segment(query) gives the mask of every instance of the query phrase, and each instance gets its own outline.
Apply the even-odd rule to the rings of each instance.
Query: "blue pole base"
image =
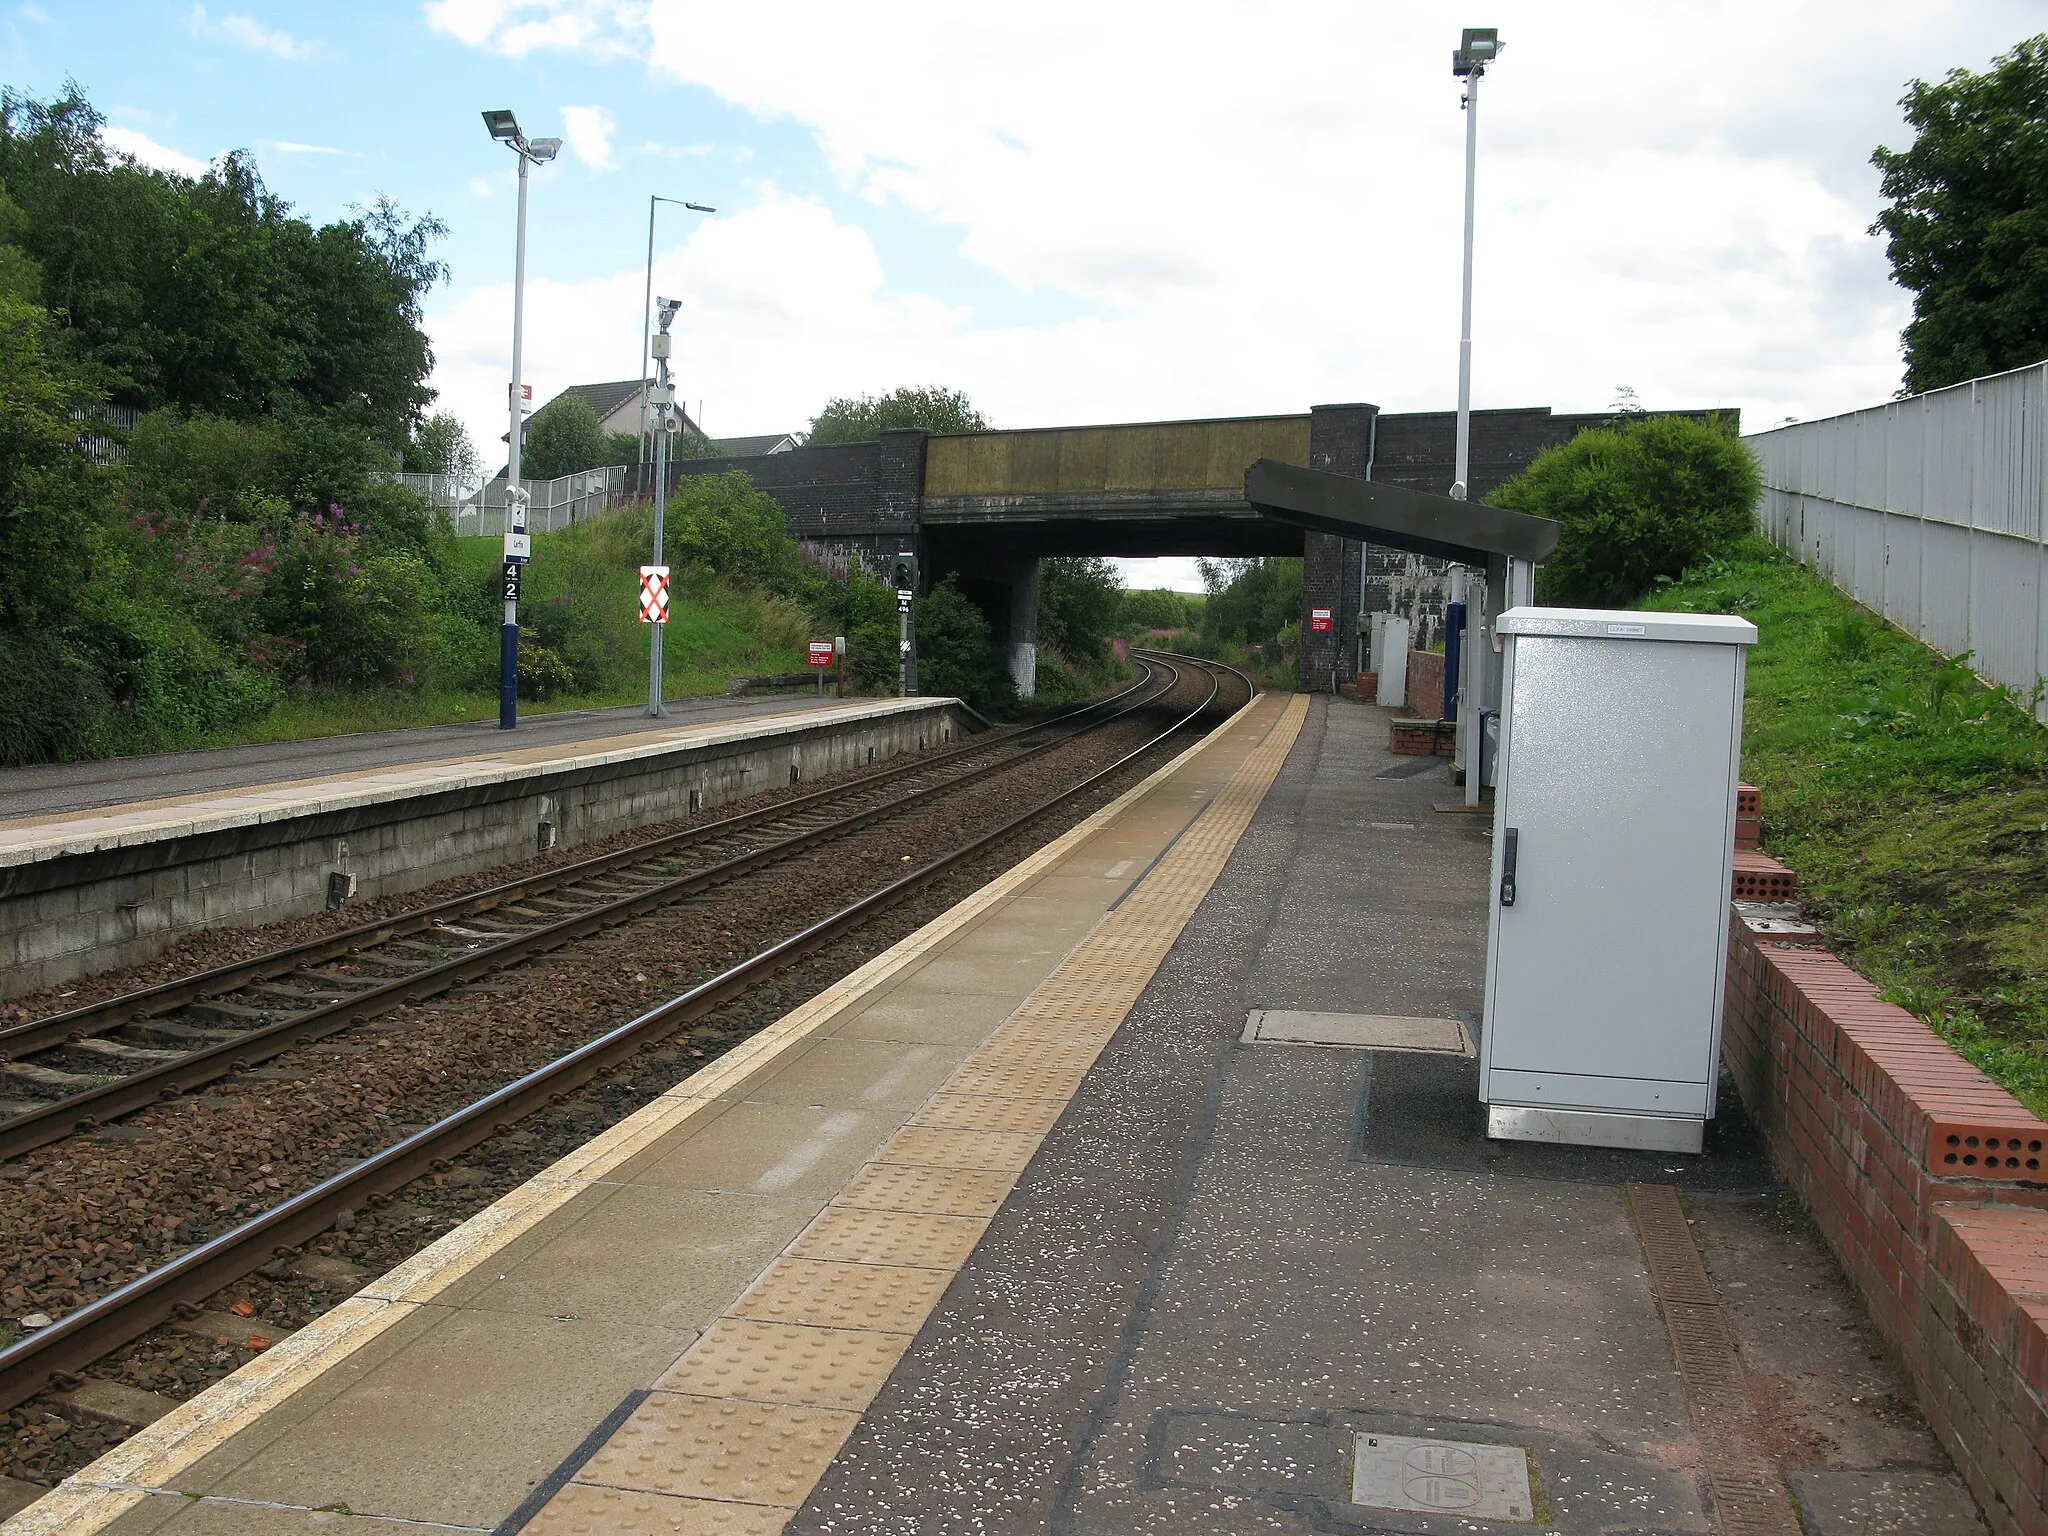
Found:
[[[501,628],[499,708],[499,724],[501,729],[510,730],[516,728],[518,687],[517,673],[519,632],[517,623],[505,623]]]

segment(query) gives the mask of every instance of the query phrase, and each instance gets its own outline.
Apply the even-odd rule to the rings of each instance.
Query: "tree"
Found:
[[[1871,228],[1886,235],[1895,280],[1915,294],[1914,317],[1903,332],[1908,391],[1924,391],[2040,361],[2048,352],[2048,33],[2020,43],[1982,75],[1956,68],[1939,84],[1916,80],[1900,103],[1917,136],[1908,150],[1877,149],[1871,160],[1882,173],[1881,192],[1891,203]]]
[[[1049,644],[1070,661],[1080,663],[1102,660],[1117,623],[1123,591],[1121,579],[1111,561],[1100,557],[1046,558],[1040,564],[1037,624],[1039,641]]]
[[[462,422],[453,413],[443,411],[429,417],[417,428],[407,446],[403,466],[408,472],[445,475],[465,486],[475,483],[481,472],[481,459]]]
[[[605,433],[593,408],[579,396],[564,393],[535,414],[526,426],[521,472],[523,478],[545,480],[627,461],[619,456],[612,435]]]
[[[988,420],[972,406],[965,392],[934,386],[922,388],[902,387],[882,396],[834,397],[812,421],[805,442],[810,446],[875,440],[883,429],[919,428],[932,433],[964,433],[990,430]]]
[[[1265,557],[1214,561],[1204,559],[1197,564],[1207,592],[1200,628],[1205,641],[1267,645],[1278,641],[1289,624],[1298,624],[1303,590],[1303,566],[1300,557]]]
[[[1154,630],[1177,631],[1190,627],[1190,605],[1185,594],[1168,589],[1126,590],[1122,595],[1118,618],[1118,626],[1127,632],[1140,634]]]
[[[446,272],[426,251],[446,230],[432,217],[410,220],[387,201],[316,229],[269,192],[247,153],[229,154],[197,178],[151,169],[109,151],[100,136],[102,116],[69,84],[54,102],[0,91],[0,180],[26,217],[17,239],[22,252],[40,267],[42,296],[77,357],[104,379],[111,400],[146,411],[169,405],[244,420],[295,410],[338,414],[393,455],[403,448],[431,393],[424,384],[433,360],[421,323],[423,295]]]
[[[1587,431],[1538,455],[1529,468],[1486,498],[1494,505],[1553,519],[1564,525],[1558,549],[1541,570],[1538,593],[1543,602],[1594,607],[1621,607],[1648,593],[1660,578],[1670,578],[1752,530],[1762,480],[1755,459],[1723,421],[1650,415]]]

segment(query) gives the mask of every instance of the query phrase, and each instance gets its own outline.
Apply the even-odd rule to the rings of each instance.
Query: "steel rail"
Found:
[[[641,843],[393,915],[338,932],[0,1029],[0,1062],[101,1033],[307,966],[323,963],[429,927],[442,919],[488,910],[507,901],[538,894],[794,814],[821,803],[1019,740],[1050,726],[1063,725],[1128,698],[1154,681],[1151,673],[1127,688],[992,742],[974,739],[936,753],[920,753],[915,762],[894,761],[874,771],[748,812],[708,821]]]
[[[720,885],[1024,763],[1152,703],[1154,695],[1133,701],[1084,728],[774,841],[481,947],[464,949],[441,961],[237,1033],[233,1036],[0,1121],[0,1161],[75,1134],[323,1039],[395,1007],[417,1002]],[[482,911],[559,887],[564,881],[553,878],[513,883],[464,899],[467,913]],[[787,818],[802,798],[725,822],[723,836],[774,811],[769,820]],[[642,863],[666,850],[669,840],[661,839],[632,850],[631,863]],[[13,1054],[58,1047],[77,1035],[73,1031],[35,1046],[14,1045]],[[617,869],[625,851],[570,867]]]
[[[670,1035],[876,916],[1045,813],[1090,789],[1185,728],[1216,702],[1226,671],[1256,694],[1253,682],[1236,668],[1198,658],[1173,656],[1170,661],[1191,661],[1209,671],[1211,690],[1201,704],[1135,750],[992,829],[704,982],[186,1253],[67,1314],[52,1324],[0,1350],[0,1410],[11,1408],[51,1386],[66,1388],[81,1370],[275,1257],[283,1257],[328,1228],[341,1210],[378,1202],[535,1110],[546,1106],[656,1039]]]

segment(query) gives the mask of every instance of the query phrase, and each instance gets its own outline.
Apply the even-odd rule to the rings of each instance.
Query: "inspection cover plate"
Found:
[[[1429,1052],[1465,1056],[1473,1055],[1472,1043],[1459,1019],[1411,1017],[1275,1009],[1251,1009],[1241,1038],[1244,1043],[1265,1043]]]
[[[1360,1434],[1356,1437],[1352,1503],[1392,1511],[1434,1514],[1449,1513],[1476,1519],[1534,1524],[1536,1518],[1527,1451],[1521,1447],[1444,1441],[1379,1434]]]

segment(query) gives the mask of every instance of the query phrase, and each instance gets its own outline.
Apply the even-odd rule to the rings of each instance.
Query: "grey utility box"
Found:
[[[1497,620],[1505,649],[1480,1088],[1492,1137],[1697,1152],[1715,1107],[1746,651],[1758,632],[1747,620],[1727,616],[1516,607]]]

